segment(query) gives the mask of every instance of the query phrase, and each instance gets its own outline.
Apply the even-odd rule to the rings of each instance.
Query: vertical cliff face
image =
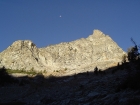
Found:
[[[4,66],[7,68],[13,69],[17,69],[22,70],[20,69],[28,70],[33,69],[36,71],[47,71],[52,72],[55,70],[66,70],[67,68],[67,72],[71,72],[74,70],[78,70],[75,72],[79,72],[87,70],[93,70],[95,66],[98,66],[98,68],[103,69],[116,65],[117,63],[122,61],[122,57],[125,53],[109,36],[104,34],[100,31],[98,30],[94,30],[93,34],[86,38],[82,38],[71,42],[56,44],[58,45],[52,45],[45,48],[37,48],[35,44],[32,42],[28,40],[22,41],[20,40],[15,42],[0,54],[0,67]]]

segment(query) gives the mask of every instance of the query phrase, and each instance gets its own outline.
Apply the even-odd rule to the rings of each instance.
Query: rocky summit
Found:
[[[23,70],[27,71],[29,70],[33,70],[37,72],[45,72],[47,73],[60,72],[64,74],[72,74],[82,72],[90,71],[94,69],[97,66],[99,69],[104,70],[110,67],[115,66],[119,63],[117,62],[122,62],[122,57],[125,53],[109,36],[98,30],[94,30],[92,35],[86,38],[82,38],[71,42],[64,42],[59,44],[53,45],[48,46],[43,48],[37,48],[37,47],[32,41],[28,40],[20,40],[16,41],[10,46],[7,49],[0,53],[0,67],[4,67],[8,69],[17,70]]]

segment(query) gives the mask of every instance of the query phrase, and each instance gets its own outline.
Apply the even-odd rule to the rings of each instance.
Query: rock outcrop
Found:
[[[44,48],[37,48],[35,44],[31,41],[29,40],[21,41],[23,40],[16,41],[10,46],[0,54],[0,67],[3,67],[15,70],[34,70],[38,72],[43,71],[49,72],[60,71],[65,71],[65,73],[69,73],[69,74],[92,70],[97,66],[98,68],[103,70],[109,67],[117,65],[118,63],[122,61],[122,57],[125,53],[109,36],[104,34],[100,31],[98,30],[94,30],[93,34],[86,38],[81,38],[81,39],[70,42],[66,42],[54,45],[51,45]]]

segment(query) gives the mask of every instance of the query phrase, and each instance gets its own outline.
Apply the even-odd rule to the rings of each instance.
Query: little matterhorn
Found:
[[[5,50],[4,51],[0,53],[0,67],[4,67],[8,69],[15,70],[23,70],[27,71],[29,70],[33,70],[37,72],[43,72],[50,73],[50,74],[56,71],[60,72],[64,74],[71,74],[83,72],[90,71],[94,70],[95,66],[102,70],[104,70],[110,67],[115,66],[119,63],[117,62],[122,62],[122,57],[125,53],[109,36],[98,30],[94,30],[92,35],[90,35],[86,38],[82,38],[71,42],[63,42],[59,44],[53,45],[48,46],[43,48],[37,48],[35,44],[32,41],[28,40],[20,40],[16,41]]]

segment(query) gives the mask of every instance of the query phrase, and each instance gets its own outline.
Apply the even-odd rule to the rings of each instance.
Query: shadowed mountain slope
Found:
[[[10,77],[4,69],[0,69],[0,104],[3,105],[84,105],[82,104],[91,105],[139,105],[140,103],[140,89],[139,91],[140,85],[140,72],[137,66],[139,67],[139,64],[136,64],[127,62],[112,68],[107,69],[104,71],[100,71],[94,72],[96,71],[82,73],[76,74],[78,75],[68,76],[56,77],[52,76],[48,77],[44,77],[43,75],[38,75],[34,77],[30,77],[26,76],[22,77]]]

